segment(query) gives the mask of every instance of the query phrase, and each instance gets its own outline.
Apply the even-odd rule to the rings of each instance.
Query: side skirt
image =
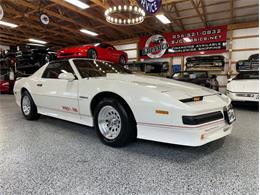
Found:
[[[68,121],[84,125],[88,126],[93,127],[93,120],[92,116],[87,116],[78,114],[62,112],[57,110],[52,110],[45,108],[41,107],[37,107],[38,111],[38,113],[44,115]]]

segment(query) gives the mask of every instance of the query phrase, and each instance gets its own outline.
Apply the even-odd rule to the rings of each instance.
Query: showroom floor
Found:
[[[258,111],[246,108],[240,109],[236,108],[237,121],[232,134],[224,139],[209,144],[202,147],[192,148],[140,140],[124,148],[116,149],[103,145],[98,139],[93,129],[83,126],[47,117],[42,117],[37,121],[26,121],[15,104],[13,95],[0,95],[0,194],[107,194],[239,194],[258,194]]]

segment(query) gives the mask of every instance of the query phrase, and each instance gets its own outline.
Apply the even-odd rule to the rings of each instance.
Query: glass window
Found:
[[[101,43],[97,46],[104,49],[105,49],[110,46],[107,45],[109,44]]]
[[[68,61],[62,61],[60,62],[54,62],[49,64],[45,70],[42,76],[42,78],[45,78],[58,79],[59,74],[64,73],[73,73],[75,76],[75,74],[71,66]]]
[[[73,60],[74,63],[80,74],[82,78],[91,77],[97,77],[106,76],[107,73],[114,73],[129,74],[133,73],[131,71],[125,68],[120,65],[115,64],[107,62],[93,60],[89,60],[79,59],[77,60]]]

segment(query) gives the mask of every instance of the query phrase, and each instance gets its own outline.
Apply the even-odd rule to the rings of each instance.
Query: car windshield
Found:
[[[250,72],[246,71],[244,72],[240,72],[235,78],[235,80],[244,79],[259,79],[259,71],[251,71],[253,72],[249,71]]]
[[[78,59],[73,61],[80,74],[82,78],[93,77],[99,77],[106,76],[107,73],[114,73],[127,74],[131,74],[133,73],[129,70],[125,68],[120,65],[107,62],[103,61],[91,60]]]
[[[178,72],[174,74],[173,77],[174,78],[183,78],[190,79],[203,78],[207,78],[207,73],[205,72]]]

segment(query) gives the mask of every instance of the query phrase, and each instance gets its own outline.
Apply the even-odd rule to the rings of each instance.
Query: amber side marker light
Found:
[[[156,110],[155,112],[158,114],[162,114],[167,115],[169,114],[169,112],[164,110]]]
[[[203,99],[200,97],[194,97],[193,100],[196,101],[201,101]]]

